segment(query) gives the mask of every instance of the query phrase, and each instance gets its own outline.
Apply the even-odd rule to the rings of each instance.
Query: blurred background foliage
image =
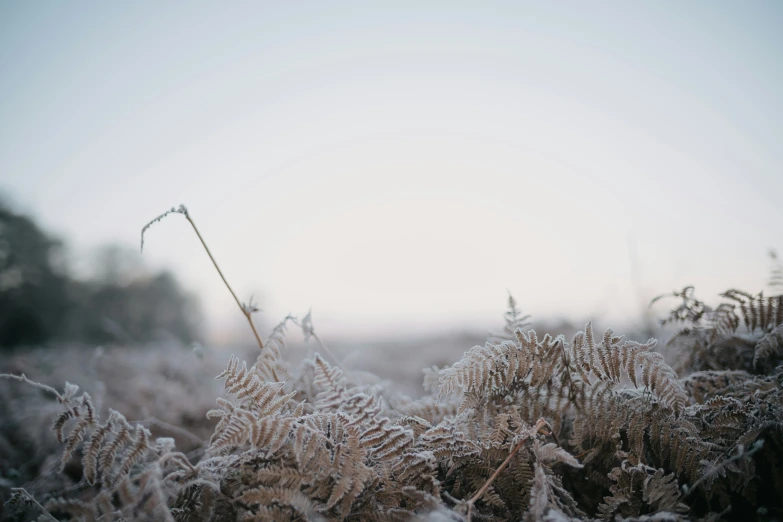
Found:
[[[68,265],[66,244],[40,228],[32,218],[15,211],[9,203],[0,198],[0,348],[47,344],[53,342],[105,343],[133,344],[177,340],[185,344],[201,340],[201,316],[197,299],[181,287],[174,275],[166,271],[151,273],[146,269],[135,251],[116,245],[103,246],[94,254],[89,278],[76,276]]]

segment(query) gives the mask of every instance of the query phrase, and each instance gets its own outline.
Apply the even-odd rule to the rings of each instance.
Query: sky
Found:
[[[769,270],[768,249],[783,249],[783,175],[783,4],[776,2],[221,2],[11,2],[0,2],[0,189],[21,209],[70,242],[75,264],[95,246],[109,242],[137,247],[142,225],[170,207],[185,203],[241,300],[256,296],[265,325],[312,308],[316,331],[336,337],[399,336],[412,332],[466,330],[499,324],[509,290],[534,317],[611,322],[638,319],[650,297],[691,283],[710,301],[729,286],[761,291]],[[208,333],[215,343],[234,338],[243,320],[184,218],[175,214],[149,230],[143,256],[151,267],[170,267],[201,299]]]

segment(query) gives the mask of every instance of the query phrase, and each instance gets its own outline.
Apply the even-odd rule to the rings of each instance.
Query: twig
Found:
[[[130,424],[140,424],[146,426],[144,427],[154,426],[158,428],[180,436],[189,440],[197,445],[204,445],[204,440],[186,429],[175,426],[153,417],[151,417],[143,420],[130,422]]]
[[[48,393],[52,394],[57,398],[60,403],[64,402],[64,397],[54,388],[44,384],[33,381],[26,377],[24,373],[18,375],[16,374],[0,374],[0,378],[4,378],[11,379],[26,383],[32,386],[40,389]]]
[[[528,431],[525,435],[514,447],[507,457],[495,471],[486,482],[467,502],[468,509],[467,514],[467,520],[470,522],[474,505],[483,495],[493,482],[499,475],[510,463],[513,458],[530,436],[539,433],[542,428],[549,425],[542,417],[537,422],[533,429]]]
[[[340,359],[334,354],[331,351],[322,341],[315,332],[312,332],[312,336],[317,342],[322,349],[334,360],[338,367],[342,369],[344,372],[346,371]]]
[[[330,350],[315,332],[312,320],[312,309],[300,320],[295,319],[292,321],[301,328],[305,342],[308,342],[309,338],[313,337],[326,354],[327,354],[334,360],[338,367],[342,369],[345,372],[346,371],[340,359],[334,354]]]
[[[234,299],[237,305],[247,320],[251,328],[260,349],[264,350],[264,345],[257,331],[252,318],[253,307],[244,305],[239,299],[231,287],[206,243],[187,209],[184,205],[180,205],[179,208],[174,208],[162,214],[151,221],[142,229],[141,236],[141,245],[142,251],[144,244],[144,234],[150,226],[172,213],[178,213],[184,215],[192,227],[222,280]]]
[[[592,450],[587,450],[581,453],[581,454],[573,456],[578,460],[582,460],[581,459],[589,454]]]

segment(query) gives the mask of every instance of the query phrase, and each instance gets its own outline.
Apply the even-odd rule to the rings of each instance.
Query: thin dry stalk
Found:
[[[538,420],[532,430],[517,443],[507,457],[489,478],[486,482],[467,502],[467,521],[470,522],[474,505],[482,497],[493,482],[510,463],[513,458],[518,452],[531,435],[538,434],[545,426],[549,426],[548,422],[542,418]]]
[[[40,389],[48,393],[52,394],[57,398],[60,403],[64,402],[64,397],[55,389],[47,385],[33,381],[26,377],[24,373],[18,375],[16,374],[0,374],[0,378],[4,378],[11,379],[26,383],[32,386]]]
[[[341,361],[325,344],[313,331],[312,336],[323,350],[332,358],[338,367],[344,371],[346,370]]]
[[[165,422],[153,417],[152,417],[138,421],[131,421],[130,424],[140,424],[146,427],[155,427],[175,435],[178,435],[188,440],[195,445],[200,446],[204,444],[204,440],[193,433],[185,429]]]
[[[192,227],[222,280],[250,325],[255,338],[261,350],[264,350],[264,345],[259,335],[252,319],[253,307],[242,303],[238,298],[236,294],[231,287],[193,220],[187,209],[184,205],[180,205],[179,208],[174,208],[162,214],[151,221],[142,229],[141,236],[141,248],[143,251],[144,241],[144,234],[148,228],[168,215],[172,213],[178,213],[184,215]]]

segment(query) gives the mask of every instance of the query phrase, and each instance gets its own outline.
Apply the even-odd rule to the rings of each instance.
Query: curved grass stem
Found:
[[[192,227],[226,287],[229,291],[243,314],[246,318],[249,324],[260,349],[263,351],[264,345],[259,335],[252,319],[252,309],[241,302],[234,291],[231,287],[206,243],[199,230],[187,209],[183,204],[178,208],[174,208],[162,214],[148,223],[142,230],[141,235],[141,245],[142,251],[144,244],[144,233],[151,225],[161,220],[168,215],[172,213],[178,213],[184,215]]]

